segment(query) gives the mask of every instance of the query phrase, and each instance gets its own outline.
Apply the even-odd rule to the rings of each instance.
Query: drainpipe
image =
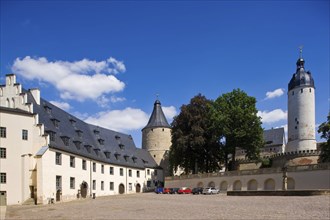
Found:
[[[92,162],[90,159],[90,185],[89,183],[90,189],[90,197],[92,197]]]
[[[127,177],[127,166],[126,169],[126,188],[125,186],[126,193],[127,195],[127,186],[128,188],[127,180],[128,182]]]

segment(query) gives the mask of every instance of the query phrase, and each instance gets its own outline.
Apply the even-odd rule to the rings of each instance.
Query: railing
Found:
[[[283,172],[283,168],[261,168],[263,169],[245,170],[229,171],[225,172],[213,173],[207,173],[193,174],[177,176],[173,176],[165,177],[165,180],[170,180],[191,179],[202,178],[213,177],[234,176],[249,175],[268,174],[275,173],[279,173]],[[289,172],[309,171],[314,170],[330,170],[330,163],[323,163],[321,164],[306,165],[296,166],[290,166],[286,167],[286,171]]]

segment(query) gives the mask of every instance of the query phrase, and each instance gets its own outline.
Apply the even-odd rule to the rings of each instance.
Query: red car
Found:
[[[192,192],[193,191],[189,188],[185,187],[181,187],[178,191],[178,194],[191,194]]]
[[[163,191],[164,194],[170,194],[170,188],[164,188]]]

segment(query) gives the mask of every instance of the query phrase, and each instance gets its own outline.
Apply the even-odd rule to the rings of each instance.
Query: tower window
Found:
[[[297,126],[295,126],[295,129],[297,129]]]
[[[303,89],[301,89],[301,93],[303,93]]]
[[[294,95],[294,91],[292,91],[292,95]]]
[[[309,90],[310,94],[311,92],[311,87]]]

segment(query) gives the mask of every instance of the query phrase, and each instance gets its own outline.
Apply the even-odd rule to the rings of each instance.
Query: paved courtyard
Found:
[[[152,193],[146,193],[144,194],[120,195],[104,197],[99,197],[94,200],[88,199],[49,205],[40,205],[36,206],[32,205],[16,205],[7,207],[6,215],[6,219],[101,219],[300,219],[330,219],[330,196],[287,197],[273,196],[248,197],[236,196],[227,196],[223,194],[213,195],[159,195]]]

